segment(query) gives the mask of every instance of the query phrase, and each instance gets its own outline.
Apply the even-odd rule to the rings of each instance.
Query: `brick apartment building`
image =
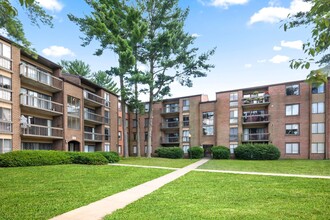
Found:
[[[281,150],[281,158],[330,159],[330,139],[329,135],[330,125],[330,105],[329,101],[330,83],[318,86],[310,85],[302,81],[290,82],[216,93],[216,100],[209,101],[207,95],[197,95],[167,99],[154,104],[154,118],[152,140],[153,151],[160,146],[181,146],[186,153],[190,146],[200,146],[204,148],[206,156],[210,155],[210,148],[214,146],[223,145],[229,148],[232,153],[239,143],[272,143]],[[122,156],[123,152],[122,127],[121,119],[123,112],[117,95],[81,77],[63,73],[60,66],[40,56],[36,59],[22,51],[9,40],[0,35],[0,154],[14,150],[40,150],[45,149],[71,151],[117,151]],[[139,116],[140,134],[137,134],[137,125],[136,114],[125,111],[129,135],[129,152],[133,157],[137,152],[137,135],[141,141],[141,155],[146,155],[148,114],[149,105],[145,104],[145,114]]]
[[[118,141],[117,135],[120,128],[118,124],[118,96],[95,84],[81,77],[62,73],[60,66],[40,56],[36,59],[22,51],[9,40],[0,36],[0,134],[0,153],[16,150],[40,150],[89,151],[117,151]]]

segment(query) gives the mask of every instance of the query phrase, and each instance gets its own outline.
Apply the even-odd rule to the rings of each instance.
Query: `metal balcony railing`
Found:
[[[173,107],[165,107],[163,108],[163,112],[161,112],[166,114],[167,113],[175,113],[179,112],[179,107],[177,106]]]
[[[86,90],[84,90],[84,98],[95,103],[100,104],[98,105],[103,105],[104,101],[105,100],[101,97],[97,95]]]
[[[20,97],[20,104],[27,106],[36,108],[41,109],[46,111],[50,111],[59,113],[63,113],[63,105],[59,103],[54,102],[49,100],[44,99],[29,95],[25,94],[21,94]]]
[[[270,97],[269,95],[265,95],[263,96],[254,97],[244,98],[242,99],[243,105],[247,105],[262,104],[269,104],[270,102]]]
[[[179,141],[179,137],[162,137],[161,140],[162,143],[178,143]]]
[[[242,116],[242,119],[243,123],[247,124],[250,123],[256,123],[269,122],[270,116],[269,114],[258,114],[256,115]]]
[[[267,133],[256,133],[252,134],[243,134],[242,137],[242,142],[246,142],[263,141],[269,141],[269,135],[271,134]]]
[[[179,126],[179,122],[177,121],[175,122],[165,122],[161,124],[161,128],[178,128]]]
[[[21,128],[21,134],[29,136],[50,137],[64,138],[63,137],[63,129],[61,128],[44,126],[40,125],[29,124],[25,127],[27,128]]]
[[[45,85],[50,86],[59,90],[62,90],[63,86],[63,84],[62,80],[58,78],[53,76],[50,74],[40,70],[35,67],[31,66],[27,64],[22,63],[20,67],[20,74],[27,78],[34,80]]]
[[[90,141],[102,141],[103,139],[103,135],[99,133],[88,132],[84,132],[84,139]]]
[[[12,122],[1,120],[0,121],[0,132],[3,133],[11,133],[12,131]]]
[[[100,115],[86,111],[84,113],[84,120],[92,121],[94,122],[101,123],[102,125],[103,121],[103,117]]]

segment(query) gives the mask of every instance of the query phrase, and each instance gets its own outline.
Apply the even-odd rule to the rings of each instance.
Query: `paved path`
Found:
[[[173,181],[178,178],[195,169],[209,160],[207,159],[202,159],[197,162],[160,177],[137,186],[122,192],[118,193],[95,202],[90,204],[68,212],[50,219],[53,220],[96,220],[101,219],[105,216],[112,213],[118,209],[123,208],[129,204],[149,194],[163,186],[168,183]]]

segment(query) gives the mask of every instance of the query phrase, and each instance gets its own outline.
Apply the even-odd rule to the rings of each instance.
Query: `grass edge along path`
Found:
[[[129,167],[99,166],[77,165],[58,165],[54,166],[25,167],[11,168],[0,168],[0,187],[2,191],[0,195],[0,218],[4,220],[39,219],[47,219],[106,197],[172,172],[171,170],[143,169]]]
[[[178,168],[182,168],[198,161],[200,160],[198,159],[172,159],[155,157],[151,158],[139,157],[131,157],[127,158],[123,158],[116,164],[124,164],[135,165],[150,166],[161,167]]]
[[[105,220],[120,219],[150,219],[151,215],[153,220],[172,219],[252,219],[328,219],[330,212],[328,208],[328,203],[330,196],[329,180],[321,179],[308,179],[289,177],[275,177],[248,175],[226,174],[203,172],[191,172],[186,175],[170,183],[153,193],[104,218]]]

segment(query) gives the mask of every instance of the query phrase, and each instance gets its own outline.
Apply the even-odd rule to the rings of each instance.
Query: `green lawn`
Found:
[[[129,205],[125,208],[117,211],[105,218],[106,220],[117,219],[142,219],[209,219],[284,219],[329,219],[330,213],[329,205],[330,197],[330,181],[325,179],[314,179],[286,177],[272,177],[249,175],[242,175],[201,172],[192,172],[173,182],[168,184],[160,189],[136,202]]]
[[[203,169],[222,170],[239,171],[264,172],[279,173],[298,174],[321,175],[330,176],[330,160],[282,160],[260,161],[233,160],[210,160],[210,161],[198,168]]]
[[[150,169],[144,169],[128,167],[102,166],[72,165],[59,165],[57,166],[27,167],[13,168],[0,168],[0,219],[3,220],[42,219],[46,219],[82,206],[127,189],[171,172],[170,170]]]
[[[181,168],[193,163],[199,160],[199,159],[177,159],[157,158],[147,158],[141,157],[139,158],[135,157],[131,157],[129,158],[122,158],[119,162],[119,164],[131,164],[135,165],[154,166],[166,167],[177,168]]]

